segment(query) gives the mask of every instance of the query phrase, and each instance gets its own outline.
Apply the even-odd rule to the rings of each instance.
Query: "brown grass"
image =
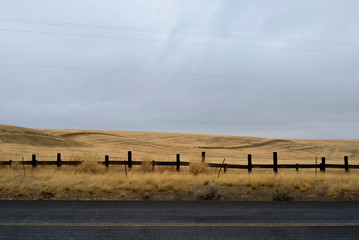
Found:
[[[216,173],[199,174],[195,175],[189,172],[145,172],[141,169],[129,171],[126,179],[125,173],[108,170],[104,172],[104,165],[97,171],[79,171],[77,167],[65,168],[59,170],[49,167],[34,169],[27,167],[25,177],[22,171],[9,168],[0,168],[0,199],[66,199],[99,200],[103,199],[122,200],[192,200],[200,199],[205,200],[324,200],[359,200],[359,174],[354,172],[349,174],[337,173],[327,173],[318,175],[302,173],[283,173],[275,174],[271,173],[249,174],[227,173],[221,175],[219,179]],[[216,192],[212,191],[215,185]]]
[[[175,161],[177,152],[181,154],[181,161],[192,161],[193,156],[200,158],[202,150],[206,152],[206,162],[220,162],[225,158],[227,163],[246,163],[248,154],[252,154],[254,163],[267,163],[272,161],[272,152],[277,150],[279,163],[315,163],[315,157],[325,156],[328,163],[342,163],[345,155],[349,156],[350,162],[359,158],[359,140],[307,140],[285,139],[271,139],[247,137],[191,134],[167,133],[141,132],[111,131],[77,130],[32,129],[0,125],[0,157],[4,155],[6,160],[20,160],[24,156],[26,161],[31,159],[31,154],[37,153],[39,159],[56,159],[56,153],[61,152],[64,160],[69,160],[73,154],[82,155],[89,152],[97,153],[103,161],[105,155],[110,155],[110,159],[117,158],[123,160],[127,158],[127,151],[133,151],[133,160],[140,160],[148,154],[156,161]]]
[[[22,157],[26,160],[31,160],[31,154],[37,154],[37,160],[56,160],[57,151],[62,153],[62,160],[80,160],[85,162],[79,167],[64,166],[59,170],[52,166],[32,168],[26,167],[25,177],[21,165],[15,165],[11,168],[7,167],[0,167],[0,199],[85,199],[150,200],[196,200],[195,192],[210,186],[216,186],[221,200],[274,200],[290,196],[295,200],[320,200],[324,199],[359,200],[359,173],[354,170],[347,174],[343,171],[328,169],[327,173],[315,175],[313,170],[300,169],[299,175],[292,170],[279,169],[279,175],[267,170],[253,169],[252,175],[243,170],[228,170],[226,174],[222,173],[217,177],[218,170],[205,168],[207,162],[221,162],[224,157],[228,163],[246,164],[248,152],[252,154],[254,163],[272,163],[272,151],[278,151],[279,163],[314,163],[315,157],[326,156],[328,163],[342,163],[344,154],[348,156],[350,164],[359,157],[359,140],[307,140],[269,139],[244,137],[186,134],[112,131],[32,129],[0,125],[0,161],[8,160],[21,161]],[[109,155],[111,160],[126,160],[128,150],[133,151],[133,160],[145,161],[142,166],[134,166],[126,178],[123,166],[111,166],[107,169],[102,165],[98,165],[96,161],[103,161],[105,155]],[[181,167],[181,173],[177,173],[174,166],[156,166],[153,173],[151,161],[175,161],[177,152],[181,154],[181,161],[191,161],[190,167]],[[206,151],[206,163],[201,162],[201,151]]]
[[[189,172],[195,175],[207,173],[208,172],[208,168],[206,163],[198,160],[196,161],[191,161],[190,164],[189,168]]]
[[[143,172],[152,172],[153,170],[152,163],[152,159],[151,155],[147,154],[143,156],[142,161],[141,168]]]

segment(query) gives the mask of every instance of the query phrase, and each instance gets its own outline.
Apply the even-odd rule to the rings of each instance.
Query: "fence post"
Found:
[[[278,171],[278,167],[277,160],[278,160],[277,156],[277,152],[273,152],[273,169],[274,173],[277,173]]]
[[[248,173],[251,173],[252,171],[252,155],[250,154],[248,154]]]
[[[61,167],[61,153],[57,153],[57,166],[60,167]]]
[[[323,158],[320,160],[322,160],[320,170],[321,172],[325,172],[326,169],[325,164],[325,157],[321,157]]]
[[[107,155],[105,155],[105,165],[108,169],[109,165],[109,156]]]
[[[179,171],[180,171],[180,154],[177,154],[176,157],[176,170]]]
[[[132,152],[130,151],[128,151],[128,167],[131,168],[132,168]]]
[[[205,152],[202,152],[202,162],[205,162]]]
[[[344,162],[345,172],[348,172],[349,171],[348,156],[344,156]]]
[[[152,171],[154,171],[155,167],[155,160],[152,160],[151,165],[152,163]]]
[[[296,172],[300,171],[299,170],[299,164],[297,162],[296,167]]]
[[[36,156],[34,153],[32,156],[32,166],[33,168],[37,167],[37,163]]]
[[[227,166],[226,162],[224,165],[223,163],[224,173],[226,173],[227,169],[227,168],[226,164]]]

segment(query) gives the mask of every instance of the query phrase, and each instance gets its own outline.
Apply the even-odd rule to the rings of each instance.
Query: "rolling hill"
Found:
[[[342,162],[343,156],[347,155],[353,161],[359,161],[359,140],[307,140],[285,139],[273,139],[249,137],[194,134],[143,132],[90,130],[36,129],[32,129],[14,126],[0,125],[0,158],[7,160],[12,159],[17,160],[22,157],[30,158],[34,152],[41,158],[55,158],[57,152],[61,152],[65,158],[69,158],[75,154],[95,154],[101,159],[107,154],[116,159],[125,159],[128,151],[133,151],[135,160],[148,156],[156,160],[174,160],[176,152],[181,154],[181,159],[191,161],[198,160],[202,151],[206,151],[206,160],[212,162],[219,162],[225,158],[227,163],[243,161],[247,160],[247,154],[253,154],[253,162],[271,162],[272,152],[277,151],[280,162],[313,162],[316,157],[326,156],[328,162]]]

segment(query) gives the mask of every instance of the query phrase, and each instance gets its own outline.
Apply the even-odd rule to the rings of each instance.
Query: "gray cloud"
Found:
[[[40,128],[82,128],[207,133],[271,137],[302,138],[358,138],[359,104],[358,92],[359,24],[358,1],[255,1],[247,2],[231,0],[205,1],[69,1],[53,2],[39,1],[3,1],[0,10],[0,123]],[[19,19],[45,21],[44,24],[29,24],[22,21],[15,23],[8,19]],[[35,66],[11,66],[2,64],[22,64]],[[92,25],[79,27],[76,23]],[[64,22],[69,24],[54,24],[54,22]]]

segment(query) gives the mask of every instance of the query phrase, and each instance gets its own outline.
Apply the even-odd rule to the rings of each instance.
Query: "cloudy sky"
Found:
[[[337,0],[266,1],[212,0],[63,0],[59,1],[37,0],[0,0],[0,123],[36,128],[92,129],[200,133],[283,138],[328,138],[359,139],[359,1]]]

